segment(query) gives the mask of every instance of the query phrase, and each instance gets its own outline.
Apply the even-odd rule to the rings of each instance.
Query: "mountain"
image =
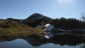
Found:
[[[39,28],[35,28],[31,27],[34,25],[29,26],[31,25],[25,23],[26,21],[26,19],[18,19],[8,18],[6,19],[0,19],[0,36],[20,36],[18,37],[24,36],[28,36],[34,34],[41,36],[43,35],[44,30]],[[31,18],[32,18],[32,17],[31,15],[30,17],[27,18]],[[37,17],[33,17],[34,18],[35,18]],[[30,23],[32,22],[27,22]],[[31,19],[27,19],[29,20]]]
[[[43,22],[45,24],[49,23],[53,25],[54,25],[55,28],[66,29],[64,30],[77,29],[85,29],[85,22],[82,21],[77,19],[71,18],[67,19],[63,17],[61,18],[51,19],[53,18],[48,17],[38,13],[35,13],[31,15],[25,19],[16,19],[10,18],[4,19],[0,19],[0,26],[2,26],[8,24],[7,27],[8,25],[11,26],[15,26],[13,25],[17,26],[15,25],[19,26],[22,25],[20,26],[27,25],[25,26],[35,27],[40,26]],[[14,24],[14,22],[15,22],[15,23]]]
[[[35,13],[31,15],[27,18],[25,19],[18,19],[10,18],[4,19],[0,19],[0,26],[9,26],[7,25],[8,23],[10,27],[11,26],[19,24],[22,25],[27,25],[33,27],[37,27],[35,26],[41,25],[42,22],[46,23],[50,23],[53,19],[45,16],[41,14],[37,13]]]
[[[43,22],[46,23],[50,23],[52,20],[52,18],[50,18],[38,13],[35,13],[33,14],[24,20],[23,22],[28,25],[31,26],[35,27],[39,25]]]
[[[45,31],[42,29],[44,28],[42,24],[44,23],[45,24],[49,23],[55,27],[57,29],[71,30],[74,30],[74,31],[71,32],[74,32],[76,30],[74,29],[85,29],[85,22],[83,22],[83,21],[71,18],[70,19],[62,18],[56,19],[58,18],[54,19],[53,19],[38,13],[35,13],[31,15],[27,18],[25,19],[16,19],[10,18],[4,19],[0,19],[0,36],[4,36],[2,35],[5,34],[5,36],[11,36],[9,35],[16,36],[21,35],[21,36],[25,35],[29,35],[36,34],[40,36],[44,36],[43,35]],[[54,32],[59,32],[57,30]],[[37,28],[35,28],[36,26]],[[38,26],[39,27],[37,27],[37,26]]]

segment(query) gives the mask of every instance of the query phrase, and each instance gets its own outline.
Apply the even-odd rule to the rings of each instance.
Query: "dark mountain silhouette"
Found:
[[[33,14],[24,20],[24,23],[30,26],[36,27],[37,26],[41,24],[41,22],[50,23],[52,20],[52,18],[50,18],[38,13],[35,13]]]
[[[0,19],[0,21],[1,23],[0,24],[3,24],[5,26],[8,23],[10,24],[10,26],[15,24],[16,26],[17,24],[28,25],[28,26],[35,27],[41,24],[41,22],[50,23],[52,21],[52,18],[50,18],[38,13],[35,13],[29,16],[28,18],[25,19],[14,19],[14,18]],[[15,21],[16,23],[14,23]],[[10,22],[11,22],[11,23]],[[13,23],[12,22],[13,22]],[[13,23],[14,23],[14,24]],[[5,24],[5,25],[4,24]],[[7,26],[8,26],[8,25]]]
[[[44,24],[49,23],[55,26],[55,28],[59,28],[68,30],[71,29],[85,29],[85,21],[82,21],[77,19],[71,18],[67,19],[63,17],[61,18],[51,19],[53,18],[48,17],[38,13],[35,13],[31,15],[27,18],[25,19],[16,19],[10,18],[4,19],[0,19],[0,26],[4,25],[2,24],[8,24],[6,23],[5,22],[9,20],[10,22],[7,23],[11,24],[9,23],[12,22],[17,22],[14,24],[8,25],[11,26],[19,24],[24,25],[25,25],[29,26],[34,27],[41,25],[42,22],[46,23]],[[4,22],[5,23],[3,23],[3,22]]]

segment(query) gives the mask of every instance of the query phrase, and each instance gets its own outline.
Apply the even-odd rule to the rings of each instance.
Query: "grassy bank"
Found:
[[[20,36],[18,37],[23,36],[28,36],[34,34],[41,36],[43,35],[44,30],[36,28],[28,27],[11,27],[9,28],[0,28],[0,36]]]

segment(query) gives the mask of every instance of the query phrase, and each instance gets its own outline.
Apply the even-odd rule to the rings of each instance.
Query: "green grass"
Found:
[[[19,37],[24,36],[28,36],[34,34],[41,36],[43,36],[44,30],[43,29],[28,27],[30,26],[26,26],[22,27],[16,27],[4,28],[0,28],[0,36],[15,36]]]

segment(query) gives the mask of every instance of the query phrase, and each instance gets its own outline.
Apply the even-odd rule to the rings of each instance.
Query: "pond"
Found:
[[[23,39],[16,39],[12,41],[8,41],[0,42],[0,48],[33,48],[33,46],[28,43],[28,42]]]
[[[57,38],[55,40],[52,38],[48,40],[45,39],[43,40],[38,38],[37,40],[36,38],[33,37],[26,37],[26,38],[13,38],[13,37],[7,37],[6,39],[5,37],[0,37],[0,48],[83,48],[84,47],[85,48],[85,41],[83,37],[79,37],[79,39],[76,38],[75,39],[72,37],[72,38],[70,38],[70,40],[66,37],[65,38],[63,37],[63,38],[62,37],[60,38],[60,36],[58,36],[59,38]],[[62,39],[61,38],[62,38]],[[64,39],[63,39],[64,38]],[[77,39],[77,40],[76,39]]]

